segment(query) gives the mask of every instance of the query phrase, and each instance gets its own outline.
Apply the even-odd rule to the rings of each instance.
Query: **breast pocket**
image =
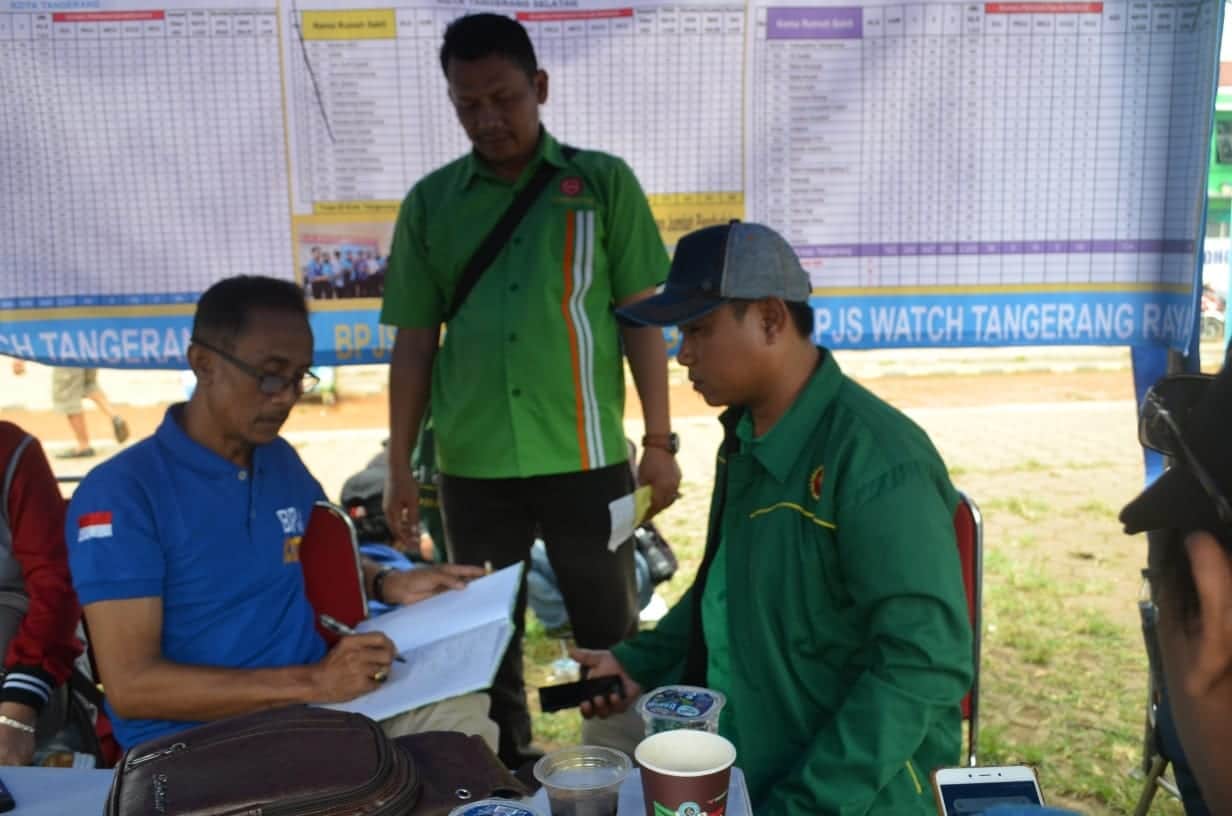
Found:
[[[794,578],[803,601],[804,615],[810,626],[797,633],[795,641],[798,648],[816,656],[826,657],[828,662],[840,663],[842,658],[834,653],[837,644],[844,644],[838,651],[845,651],[845,647],[852,640],[845,613],[851,606],[851,599],[844,583],[836,533],[808,520],[803,520],[796,555],[801,567]]]

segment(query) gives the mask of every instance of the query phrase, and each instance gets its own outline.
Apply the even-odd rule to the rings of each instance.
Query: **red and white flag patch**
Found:
[[[112,515],[111,511],[99,511],[84,514],[79,517],[78,543],[94,539],[109,538],[113,536]]]

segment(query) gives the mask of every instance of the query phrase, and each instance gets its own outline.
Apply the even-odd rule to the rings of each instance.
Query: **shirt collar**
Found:
[[[524,186],[538,167],[541,161],[545,161],[559,168],[564,168],[568,162],[564,156],[559,142],[541,125],[539,142],[534,153],[516,182],[512,185],[515,190]],[[467,190],[478,176],[508,186],[508,181],[495,174],[481,157],[473,150],[465,157],[462,176],[462,188]]]
[[[802,443],[809,435],[832,402],[844,377],[832,354],[823,348],[821,361],[794,402],[770,430],[760,437],[754,438],[751,417],[747,409],[740,407],[728,408],[720,417],[729,440],[734,437],[741,440],[741,450],[749,453],[780,483],[786,482],[796,461],[806,450]]]
[[[160,425],[155,433],[155,437],[160,444],[171,452],[173,463],[185,466],[204,475],[219,477],[236,477],[240,473],[250,469],[238,465],[189,437],[182,426],[182,414],[186,403],[177,403],[168,408]],[[262,445],[255,448],[253,452],[253,468],[257,467],[264,455],[263,451],[267,446]]]

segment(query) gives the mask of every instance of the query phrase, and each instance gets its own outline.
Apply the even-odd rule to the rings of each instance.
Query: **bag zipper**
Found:
[[[273,733],[273,729],[266,723],[262,723],[240,732],[222,735],[207,741],[195,742],[192,747],[200,749],[217,747],[233,741],[245,739],[265,733]],[[277,731],[281,733],[297,731],[342,730],[342,727],[334,723],[332,725],[321,720],[309,721],[282,725]],[[125,762],[125,768],[134,767],[164,756],[168,756],[188,747],[185,742],[177,742],[167,749],[142,755]]]
[[[169,747],[160,751],[149,753],[127,760],[123,769],[128,770],[139,766],[155,759],[173,754],[188,748],[187,744],[183,742],[176,742]]]

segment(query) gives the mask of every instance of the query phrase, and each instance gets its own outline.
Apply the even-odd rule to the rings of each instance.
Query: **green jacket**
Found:
[[[827,351],[823,361],[789,411],[748,453],[740,451],[735,431],[742,409],[731,409],[721,417],[728,435],[718,458],[705,559],[693,586],[655,628],[615,647],[616,656],[634,679],[647,688],[681,680],[704,681],[705,649],[695,607],[722,530],[727,577],[730,683],[724,689],[734,710],[727,730],[735,742],[757,816],[817,816],[821,814],[934,814],[929,771],[958,762],[962,731],[959,704],[972,682],[972,642],[952,522],[958,496],[929,437],[904,415],[845,376]]]

